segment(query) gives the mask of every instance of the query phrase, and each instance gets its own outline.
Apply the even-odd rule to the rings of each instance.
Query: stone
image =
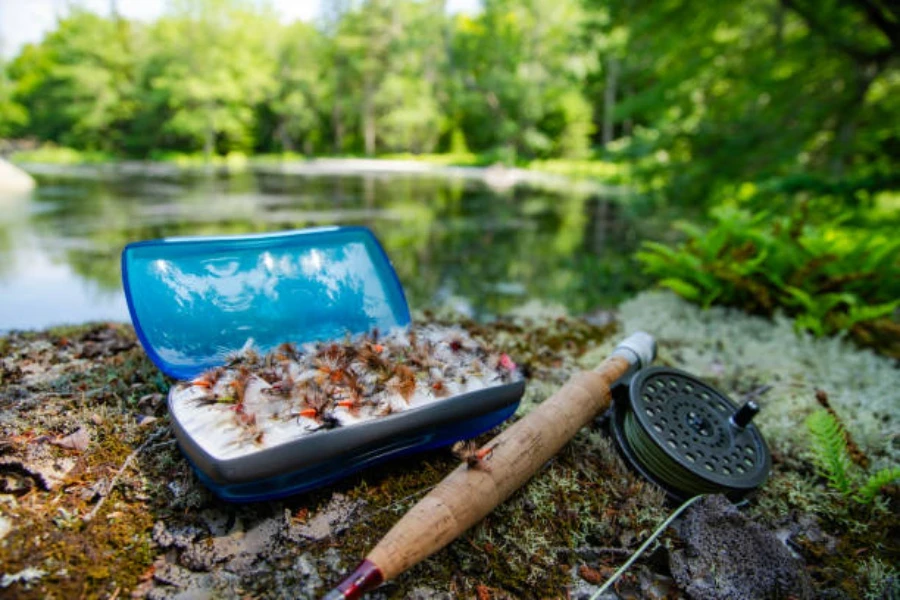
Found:
[[[749,600],[778,597],[791,597],[805,600],[813,598],[811,582],[801,561],[795,558],[775,534],[748,519],[722,495],[707,496],[692,507],[676,529],[685,547],[670,554],[669,566],[676,581],[693,600]]]

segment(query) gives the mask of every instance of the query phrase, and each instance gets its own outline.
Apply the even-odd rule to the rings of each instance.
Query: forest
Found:
[[[877,0],[759,0],[713,3],[631,0],[485,1],[480,13],[448,15],[442,0],[329,1],[316,22],[282,23],[265,5],[229,0],[174,3],[164,16],[152,23],[100,16],[74,8],[41,43],[28,45],[3,67],[0,91],[0,138],[26,138],[123,157],[163,157],[167,152],[244,153],[299,152],[306,154],[477,153],[487,161],[515,162],[549,158],[621,160],[652,172],[647,185],[669,185],[673,195],[698,198],[725,184],[763,183],[793,192],[801,188],[859,199],[895,184],[900,103],[897,61],[900,27],[896,12]]]
[[[100,16],[74,7],[40,43],[26,46],[0,70],[0,139],[24,140],[41,148],[18,155],[20,160],[94,160],[240,156],[399,156],[456,164],[509,164],[623,184],[666,205],[703,207],[703,224],[679,223],[681,246],[647,243],[637,258],[661,284],[698,303],[736,305],[762,315],[782,309],[797,317],[801,327],[820,335],[847,330],[868,345],[896,347],[900,243],[893,234],[900,218],[900,69],[900,13],[881,0],[754,0],[711,3],[633,0],[485,0],[478,12],[449,14],[442,0],[345,0],[325,3],[316,21],[284,23],[267,4],[232,0],[174,1],[164,15],[152,22]]]

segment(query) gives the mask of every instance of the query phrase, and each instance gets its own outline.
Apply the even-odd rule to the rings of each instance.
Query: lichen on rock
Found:
[[[751,600],[763,598],[790,597],[805,600],[813,598],[811,582],[802,564],[774,534],[743,516],[736,507],[722,495],[706,496],[691,508],[677,528],[678,536],[685,548],[671,552],[669,564],[676,581],[695,600]]]

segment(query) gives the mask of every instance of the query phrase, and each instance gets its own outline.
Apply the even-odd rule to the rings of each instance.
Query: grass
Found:
[[[60,165],[95,164],[112,162],[117,159],[109,153],[98,151],[87,151],[77,150],[70,148],[48,144],[32,150],[23,150],[13,153],[10,158],[13,163],[38,163]]]

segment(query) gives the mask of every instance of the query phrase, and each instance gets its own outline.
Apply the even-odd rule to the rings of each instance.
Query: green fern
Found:
[[[683,235],[683,241],[672,245],[645,241],[636,256],[644,272],[656,279],[660,286],[704,307],[716,304],[739,307],[749,312],[770,315],[779,309],[795,319],[796,326],[820,337],[846,331],[858,341],[900,358],[893,346],[866,332],[881,321],[897,324],[900,292],[900,240],[882,233],[874,233],[849,225],[850,213],[810,220],[808,211],[801,207],[784,215],[724,206],[711,211],[712,223],[702,227],[686,222],[678,222],[673,226]]]
[[[871,503],[883,487],[900,479],[900,467],[891,467],[880,470],[868,478],[868,479],[855,496],[855,498],[859,503],[867,504]]]
[[[851,494],[851,480],[848,472],[851,463],[847,448],[843,429],[835,417],[826,410],[820,410],[811,414],[806,421],[806,425],[813,438],[815,457],[821,472],[828,480],[831,486],[846,496]]]
[[[844,430],[837,418],[827,410],[818,410],[807,418],[806,425],[812,437],[815,460],[822,474],[833,488],[841,492],[844,496],[862,504],[870,504],[879,493],[883,487],[900,479],[900,467],[891,467],[880,470],[872,475],[857,489],[856,482],[860,479],[851,473],[852,464],[848,450],[848,445]]]

